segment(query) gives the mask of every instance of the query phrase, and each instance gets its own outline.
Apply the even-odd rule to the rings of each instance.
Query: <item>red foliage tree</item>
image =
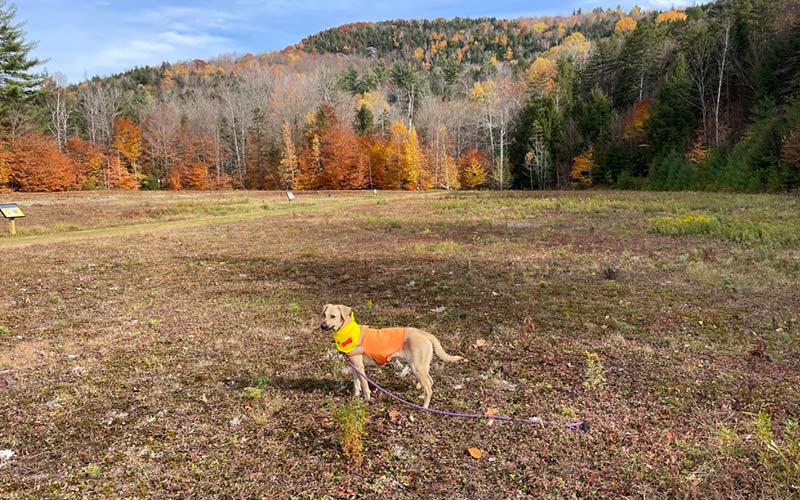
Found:
[[[21,191],[61,191],[75,187],[75,167],[73,161],[61,151],[55,141],[50,137],[40,133],[30,133],[22,136],[13,141],[6,159],[9,186],[13,189]]]
[[[324,106],[319,112],[315,121],[311,126],[307,134],[309,138],[307,147],[303,151],[300,158],[301,172],[301,184],[308,189],[360,189],[366,186],[367,156],[362,154],[358,137],[350,127],[340,121],[330,106]]]
[[[75,169],[74,176],[76,186],[86,189],[93,189],[102,184],[103,167],[106,163],[105,155],[101,149],[76,136],[72,136],[67,140],[66,147],[66,153],[73,161]]]

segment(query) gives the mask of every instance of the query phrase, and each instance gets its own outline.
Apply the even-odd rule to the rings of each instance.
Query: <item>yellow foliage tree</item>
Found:
[[[281,128],[282,134],[282,146],[279,175],[282,187],[289,190],[294,189],[295,180],[299,171],[299,164],[295,149],[294,142],[291,135],[291,131],[288,122],[284,121]]]
[[[565,38],[562,43],[551,48],[543,55],[547,58],[556,58],[554,59],[569,58],[577,64],[581,65],[587,61],[591,50],[591,42],[585,38],[583,34],[579,32],[575,32]]]
[[[593,148],[590,147],[587,151],[577,156],[573,160],[573,167],[570,174],[573,181],[572,185],[576,187],[589,187],[592,183],[591,174],[594,163],[593,160]]]
[[[628,16],[622,18],[616,23],[614,31],[617,33],[627,33],[635,30],[637,23],[632,17]]]
[[[399,170],[398,175],[400,182],[399,188],[409,190],[426,189],[431,187],[432,182],[427,173],[424,154],[420,145],[415,127],[412,126],[410,130],[405,134],[401,143],[401,150],[399,156],[400,161],[398,166]]]
[[[657,25],[666,22],[684,21],[688,18],[685,12],[674,10],[672,10],[661,13],[657,16],[655,21]]]
[[[124,158],[134,175],[138,175],[138,170],[137,161],[142,151],[141,128],[128,117],[122,117],[114,122],[114,136],[113,145],[117,152]]]
[[[538,57],[531,65],[528,71],[528,80],[534,90],[542,95],[548,94],[554,87],[554,81],[557,75],[557,67],[555,62],[549,59]]]
[[[488,173],[488,162],[484,156],[476,150],[470,150],[461,155],[461,184],[464,189],[473,190],[482,185],[486,180]]]

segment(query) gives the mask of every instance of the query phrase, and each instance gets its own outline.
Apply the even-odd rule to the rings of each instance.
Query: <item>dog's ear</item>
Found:
[[[342,317],[343,322],[347,322],[349,320],[352,310],[350,307],[344,305],[340,305],[339,308],[340,313]]]
[[[322,311],[322,315],[325,316],[327,309],[333,305],[331,304],[327,304],[323,306]]]

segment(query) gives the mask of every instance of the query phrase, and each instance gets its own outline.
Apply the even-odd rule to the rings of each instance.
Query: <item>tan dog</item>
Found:
[[[349,356],[357,369],[363,373],[365,365],[381,365],[398,358],[405,359],[409,364],[413,373],[418,381],[417,388],[422,388],[424,392],[424,408],[428,407],[431,399],[433,381],[429,373],[430,367],[434,352],[441,359],[448,362],[462,361],[464,357],[447,355],[436,336],[415,328],[393,328],[377,330],[356,323],[350,306],[328,304],[323,307],[322,330],[332,332],[338,350]],[[367,380],[353,370],[354,392],[357,398],[361,393],[366,401],[370,401],[371,393]]]

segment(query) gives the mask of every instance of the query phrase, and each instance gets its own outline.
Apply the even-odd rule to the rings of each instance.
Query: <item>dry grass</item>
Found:
[[[16,198],[29,216],[18,224],[19,238],[0,238],[3,257],[0,309],[0,448],[16,453],[0,463],[0,497],[301,498],[395,497],[400,498],[784,498],[797,496],[797,425],[800,402],[800,247],[783,229],[800,226],[800,201],[793,197],[679,193],[388,193],[302,194],[291,207],[277,192],[24,195]],[[434,363],[434,408],[542,417],[563,422],[582,417],[592,425],[588,433],[501,423],[492,425],[417,413],[379,395],[367,408],[364,428],[358,432],[363,464],[354,468],[342,452],[341,424],[334,414],[350,396],[352,385],[328,335],[317,331],[319,308],[328,302],[352,304],[361,323],[379,326],[412,324],[435,332],[449,351],[467,356],[472,363],[446,368]],[[701,213],[729,225],[711,232],[653,230],[653,220],[675,221],[690,213]],[[391,389],[414,399],[414,382],[390,367],[375,375]],[[477,461],[465,453],[471,446],[484,451]]]

